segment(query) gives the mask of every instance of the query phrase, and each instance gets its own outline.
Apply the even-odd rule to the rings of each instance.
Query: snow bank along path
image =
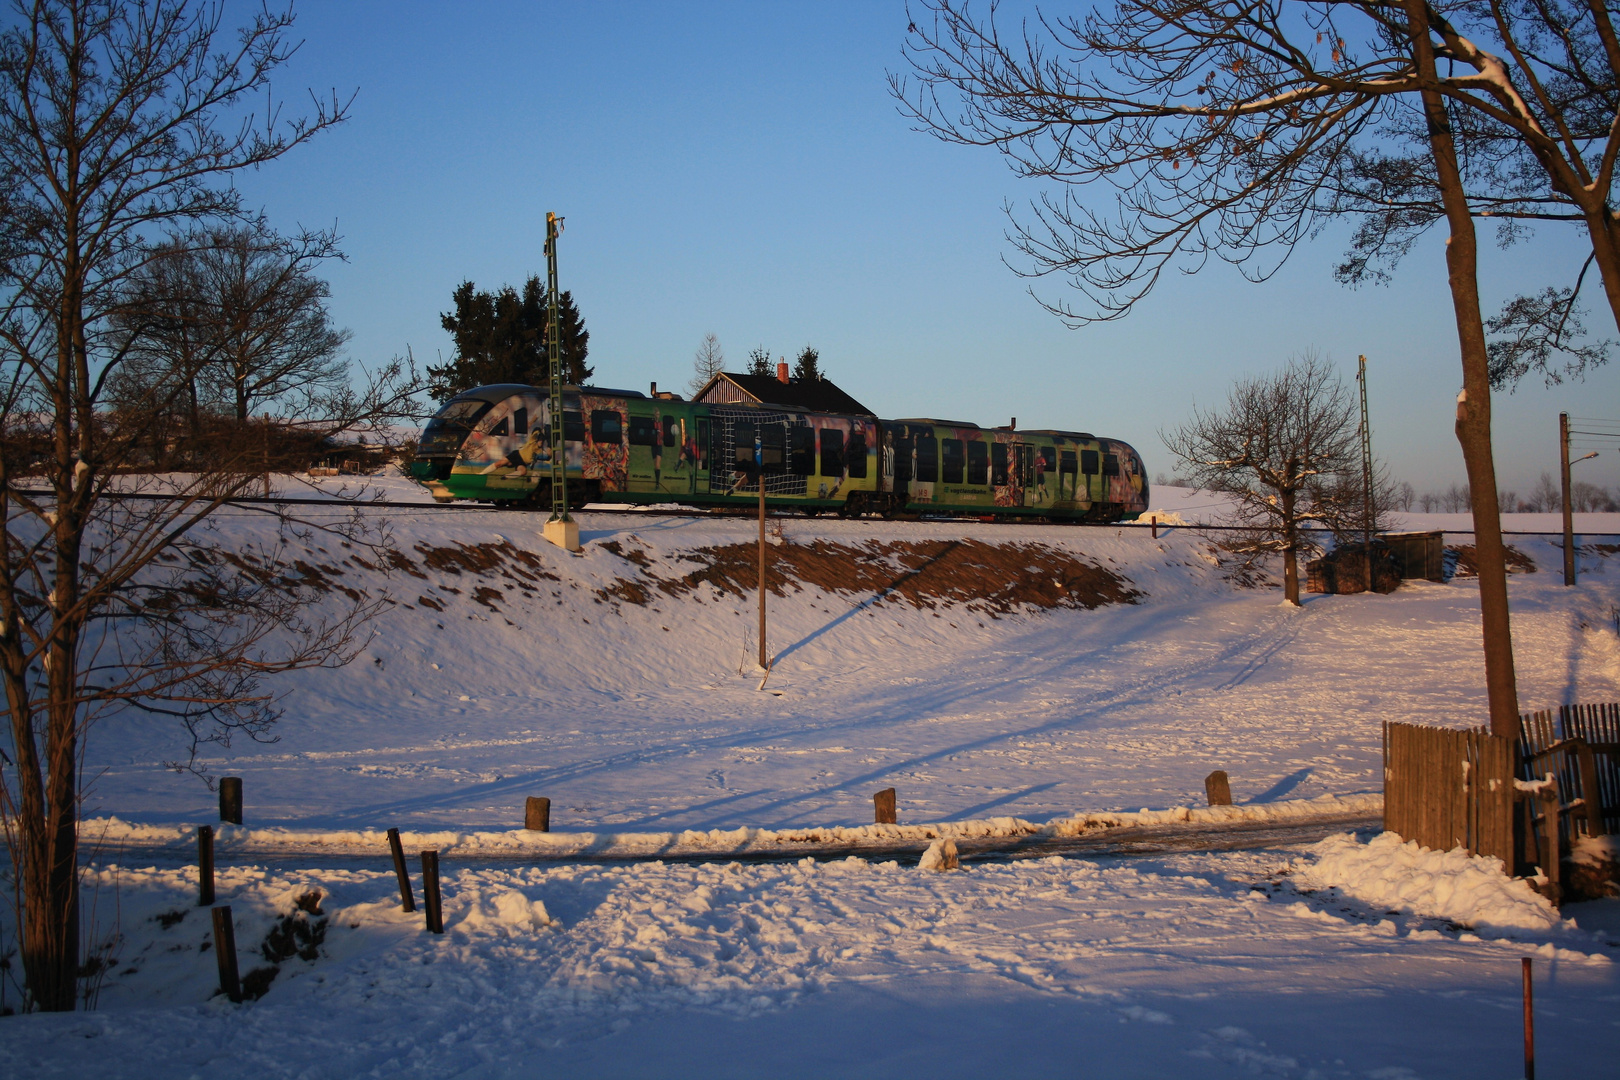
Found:
[[[1084,814],[1040,824],[1012,817],[913,825],[886,824],[777,830],[749,829],[667,832],[538,833],[523,829],[495,832],[401,831],[401,843],[408,852],[431,849],[459,858],[610,859],[757,857],[869,850],[877,852],[922,851],[935,840],[980,841],[981,850],[996,850],[996,841],[1058,839],[1167,826],[1207,831],[1218,826],[1375,820],[1382,814],[1382,796],[1366,794],[1242,806],[1176,807],[1160,811]],[[250,857],[256,854],[388,854],[385,830],[330,831],[282,828],[256,828],[222,824],[213,826],[216,852],[222,857]],[[138,824],[110,818],[84,822],[87,848],[101,857],[123,858],[130,854],[159,851],[185,859],[195,857],[196,828]]]
[[[372,862],[294,871],[237,864],[220,871],[219,897],[234,913],[241,968],[262,998],[236,1007],[217,997],[206,913],[194,907],[195,872],[130,863],[94,868],[84,892],[99,954],[109,960],[95,1013],[1,1020],[0,1074],[23,1076],[151,1077],[181,1075],[356,1076],[967,1076],[1434,1077],[1507,1074],[1515,1058],[1518,956],[1537,956],[1544,1067],[1552,1075],[1583,1075],[1620,1049],[1615,939],[1548,916],[1504,926],[1466,925],[1456,904],[1465,895],[1494,918],[1487,868],[1346,837],[1301,850],[1188,854],[1128,860],[1045,859],[941,872],[861,859],[775,863],[451,865],[444,876],[445,935],[425,934],[419,914],[401,913],[392,873]],[[1404,859],[1426,865],[1431,887],[1392,910],[1373,887]]]
[[[780,519],[774,552],[820,584],[781,580],[770,604],[770,644],[776,665],[763,691],[753,666],[753,602],[720,552],[752,539],[749,521],[581,514],[585,551],[572,556],[542,542],[535,514],[390,510],[386,514],[411,567],[383,577],[337,546],[304,553],[336,585],[395,600],[354,665],[277,678],[287,712],[273,745],[238,742],[204,762],[213,773],[244,776],[249,826],[311,832],[503,833],[521,824],[524,796],[547,795],[559,833],[666,835],[856,828],[871,821],[871,792],[896,786],[902,824],[1011,818],[1041,826],[1082,815],[1201,805],[1207,772],[1226,768],[1240,806],[1380,791],[1379,722],[1387,718],[1474,725],[1484,714],[1475,584],[1414,582],[1390,597],[1309,597],[1302,611],[1281,608],[1276,587],[1241,588],[1231,565],[1197,533],[1033,526]],[[1586,550],[1582,586],[1563,590],[1552,572],[1514,575],[1511,589],[1524,705],[1620,697],[1620,650],[1607,612],[1620,596],[1608,554]],[[177,754],[177,732],[152,718],[127,714],[98,726],[88,743],[89,816],[173,827],[213,821],[213,796],[197,780],[161,768]],[[922,589],[914,553],[950,549],[963,564],[995,547],[1001,592],[979,602],[958,593],[965,572]],[[219,527],[246,540],[268,527],[260,513],[226,511]],[[862,553],[851,589],[826,578],[833,550]],[[1133,596],[1088,607],[1112,579]],[[1520,544],[1542,566],[1558,565],[1552,547]]]

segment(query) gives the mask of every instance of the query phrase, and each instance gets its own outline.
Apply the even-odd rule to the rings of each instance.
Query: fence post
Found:
[[[424,903],[427,931],[437,934],[443,934],[443,927],[439,872],[439,852],[435,850],[426,850],[421,852],[421,858],[424,883]]]
[[[891,786],[874,794],[874,820],[876,824],[897,824],[896,799],[896,790]]]
[[[220,988],[232,1003],[241,1003],[242,997],[238,969],[231,908],[227,905],[212,908],[213,933]]]
[[[412,912],[416,910],[398,828],[391,828],[386,831],[400,892],[403,912]]]
[[[243,796],[242,779],[238,777],[221,777],[219,787],[220,821],[238,825],[243,824]]]
[[[1215,770],[1208,775],[1205,780],[1206,795],[1209,806],[1218,806],[1232,805],[1228,774],[1223,770]]]
[[[201,826],[198,830],[199,907],[209,907],[213,905],[215,897],[213,830],[211,826]]]
[[[550,802],[548,797],[527,797],[525,807],[525,828],[530,831],[549,832],[549,820]]]

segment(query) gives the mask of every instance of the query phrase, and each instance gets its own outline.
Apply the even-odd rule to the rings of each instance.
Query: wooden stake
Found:
[[[525,807],[525,828],[530,831],[549,832],[549,820],[550,802],[548,797],[527,797]]]
[[[198,830],[199,907],[209,907],[213,905],[215,897],[213,830],[211,826],[201,826]]]
[[[1533,1016],[1532,959],[1524,956],[1521,960],[1522,970],[1523,1005],[1524,1059],[1524,1072],[1525,1080],[1535,1080],[1535,1062]]]
[[[1158,535],[1157,515],[1150,516],[1151,530],[1152,539],[1157,539]]]
[[[766,521],[765,478],[762,461],[759,466],[758,487],[759,491],[758,512],[758,633],[759,637],[758,650],[758,666],[768,672],[770,668],[766,637]]]
[[[443,934],[443,925],[439,873],[439,852],[435,850],[426,850],[421,853],[424,893],[424,903],[427,931],[437,934]]]
[[[212,908],[213,933],[220,989],[232,1003],[241,1003],[242,997],[238,969],[231,908],[227,905]]]
[[[1205,784],[1207,800],[1210,806],[1225,805],[1232,805],[1228,774],[1223,770],[1215,770],[1206,777]]]
[[[896,790],[892,786],[874,794],[875,824],[897,824],[896,799]]]
[[[222,822],[240,825],[243,823],[243,796],[242,779],[238,777],[221,777],[219,788],[220,818]]]
[[[403,911],[413,913],[416,909],[398,828],[390,828],[387,833],[392,858],[400,891]]]

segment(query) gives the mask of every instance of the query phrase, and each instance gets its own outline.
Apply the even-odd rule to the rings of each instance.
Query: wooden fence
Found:
[[[1521,740],[1494,737],[1483,729],[1459,730],[1390,722],[1384,723],[1385,828],[1435,851],[1462,847],[1475,854],[1499,857],[1512,874],[1525,873],[1539,865],[1555,900],[1559,895],[1560,855],[1581,837],[1620,834],[1620,704],[1571,705],[1521,716]]]
[[[1460,730],[1388,722],[1384,723],[1385,828],[1429,848],[1444,851],[1460,846],[1476,854],[1501,858],[1512,873],[1518,862],[1514,841],[1515,749],[1512,740],[1492,736],[1483,730]]]
[[[1561,840],[1566,847],[1579,837],[1620,834],[1620,704],[1566,705],[1558,708],[1523,715],[1520,751],[1524,777],[1537,780],[1551,774],[1558,785]]]

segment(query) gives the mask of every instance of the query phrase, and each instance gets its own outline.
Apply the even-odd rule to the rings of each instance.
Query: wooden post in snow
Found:
[[[1215,770],[1206,777],[1205,784],[1207,800],[1210,806],[1231,805],[1232,801],[1228,775],[1224,770]]]
[[[424,889],[424,899],[426,930],[436,934],[443,934],[442,908],[439,877],[439,852],[435,850],[424,850],[421,855]]]
[[[402,910],[406,912],[412,912],[416,910],[399,832],[398,828],[391,828],[386,831],[401,896]]]
[[[213,831],[211,826],[201,826],[198,830],[199,907],[210,907],[214,904],[215,894]]]
[[[758,466],[758,618],[758,664],[761,669],[769,671],[770,667],[767,645],[766,590],[767,585],[766,552],[766,518],[765,479],[762,462]]]
[[[216,956],[220,988],[232,1003],[240,1003],[242,999],[231,909],[228,905],[212,908],[213,937]]]
[[[896,797],[896,790],[892,786],[874,794],[874,819],[876,824],[897,824]]]
[[[243,821],[243,794],[242,779],[238,777],[221,777],[219,785],[220,821],[227,823],[241,825]]]
[[[1524,1080],[1535,1080],[1535,1066],[1533,1014],[1532,959],[1524,956],[1521,960],[1522,975],[1524,1059]]]

